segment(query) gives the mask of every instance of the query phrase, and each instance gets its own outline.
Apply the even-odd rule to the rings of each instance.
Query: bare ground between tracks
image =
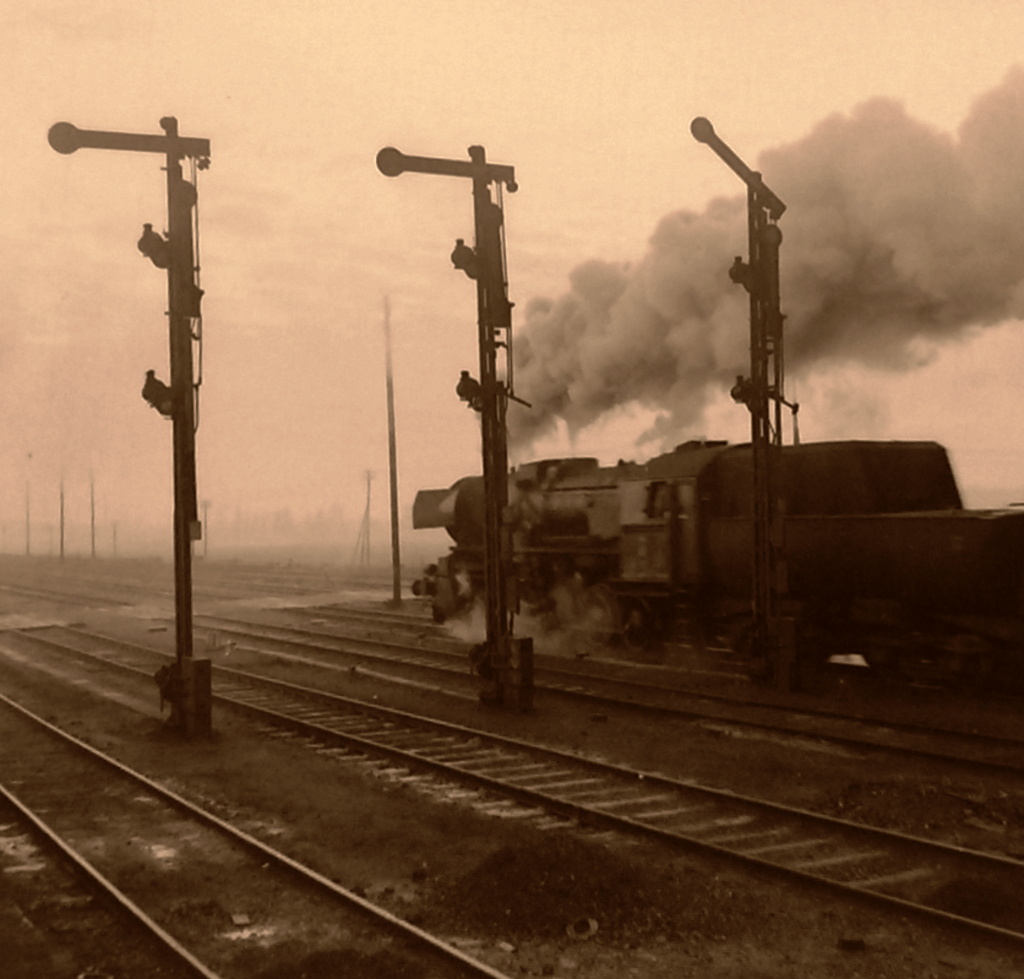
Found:
[[[266,739],[248,723],[218,710],[213,740],[184,744],[165,731],[154,692],[109,679],[104,684],[127,695],[116,704],[94,691],[12,667],[0,658],[0,689],[27,700],[72,732],[216,809],[334,878],[513,976],[610,977],[820,977],[824,979],[954,977],[993,979],[1024,974],[1024,956],[868,909],[824,901],[782,883],[756,878],[649,844],[626,844],[482,815],[464,804],[437,801],[404,784],[372,778],[294,744]],[[768,789],[791,801],[911,830],[927,826],[973,845],[979,836],[1011,852],[1018,844],[1021,790],[992,780],[954,780],[879,770],[870,760],[758,740],[750,741],[686,725],[645,724],[624,718],[565,709],[556,717],[542,707],[531,717],[482,716],[481,707],[359,681],[358,694],[496,727],[657,769],[755,793]],[[345,975],[337,955],[297,951],[292,977]],[[92,613],[89,624],[139,636],[145,625]],[[204,882],[196,880],[195,901],[201,906]],[[249,913],[246,909],[214,909],[216,914]]]

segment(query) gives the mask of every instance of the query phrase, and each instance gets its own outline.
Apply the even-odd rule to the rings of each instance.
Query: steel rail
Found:
[[[739,703],[729,698],[644,684],[635,680],[562,671],[543,665],[535,665],[535,677],[541,681],[547,673],[565,678],[559,685],[535,684],[539,691],[601,705],[637,710],[686,720],[709,720],[768,732],[824,741],[858,749],[895,752],[934,761],[961,763],[995,772],[1024,773],[1024,759],[1017,763],[965,754],[950,754],[934,749],[904,744],[894,744],[870,737],[815,730],[795,724],[758,721],[723,713],[684,707],[677,704],[651,703],[626,699],[584,688],[586,681],[630,687],[664,697],[667,692],[698,701],[707,701],[852,725],[869,725],[911,736],[956,739],[980,748],[1024,749],[1024,740],[980,733],[931,728],[911,723],[858,717],[820,709],[747,701]],[[387,640],[349,636],[263,623],[254,623],[223,616],[197,614],[195,619],[232,624],[216,627],[225,634],[265,639],[323,652],[360,657],[453,675],[466,672],[428,662],[431,656],[452,656],[442,650],[435,651]],[[310,637],[344,643],[354,643],[401,652],[400,660],[358,650],[308,641]],[[253,647],[242,647],[248,651],[265,652]],[[387,679],[387,674],[375,674],[376,678]]]
[[[457,776],[500,794],[510,794],[519,799],[580,820],[621,830],[625,828],[642,835],[705,852],[777,875],[787,876],[816,887],[841,891],[852,897],[968,928],[974,931],[1024,944],[1024,933],[814,874],[702,840],[582,803],[576,803],[542,790],[525,789],[500,778],[484,775],[457,764],[455,759],[437,761],[415,751],[392,747],[370,737],[342,732],[326,725],[220,693],[216,695],[265,719],[270,718],[321,738],[340,739],[368,752],[381,752],[408,765],[432,768],[450,777]],[[712,797],[730,804],[737,803],[916,849],[979,861],[987,865],[1010,868],[1024,876],[1024,862],[820,814],[727,791],[692,785],[683,781],[581,757],[563,751],[436,720],[356,700],[359,709],[382,718],[404,720],[447,734],[458,734],[478,743],[510,747],[532,756],[541,755],[557,759],[565,765],[628,779],[648,792],[661,788]],[[334,696],[294,684],[271,681],[300,697],[334,701]],[[251,676],[232,670],[228,672],[248,682]]]
[[[56,832],[14,794],[7,786],[0,782],[0,795],[28,823],[96,886],[153,935],[183,963],[204,979],[223,979],[220,975],[207,967],[148,915],[109,879],[61,838]],[[8,706],[16,709],[45,725],[46,723],[0,693],[0,699]]]
[[[251,850],[359,909],[404,936],[413,939],[486,979],[509,979],[506,974],[493,969],[434,936],[377,906],[319,873],[190,801],[183,796],[93,747],[0,693],[0,702],[9,707],[62,741],[137,783],[198,821],[210,826]],[[5,789],[4,795],[84,870],[100,880],[162,940],[171,944],[175,951],[188,957],[184,960],[198,970],[205,970],[204,966],[98,873],[88,870],[89,865],[16,799]],[[199,973],[210,979],[220,979],[217,974],[206,970]]]
[[[632,804],[650,803],[649,793],[660,790],[716,801],[730,808],[741,806],[875,841],[900,848],[952,860],[966,860],[991,872],[997,869],[1015,874],[1015,883],[1024,882],[1024,862],[854,822],[583,757],[519,739],[511,738],[289,683],[216,666],[215,673],[235,686],[227,692],[222,683],[215,685],[215,697],[278,726],[283,725],[317,739],[352,745],[365,754],[385,755],[411,767],[428,768],[585,822],[642,834],[833,892],[961,927],[992,937],[1024,944],[1024,933],[844,881],[836,880],[713,841],[699,839],[698,830],[719,832],[750,823],[749,817],[714,817],[706,823],[672,829],[651,824],[659,812],[627,816],[607,809]],[[560,777],[576,790],[559,796],[541,786],[532,788],[485,772],[499,762],[501,749],[521,753],[525,758],[508,757],[512,769],[531,759],[546,758],[556,767],[542,777]],[[573,770],[580,774],[590,772],[614,779],[618,787],[629,785],[645,793],[637,799],[588,804],[572,800],[572,795],[606,793],[614,786],[579,789],[590,781],[574,779]],[[261,704],[254,688],[271,691],[275,697],[294,698],[291,703]],[[144,672],[83,650],[65,649],[139,674]],[[825,865],[881,855],[855,853],[818,861]],[[763,848],[767,850],[832,842],[812,838]],[[340,714],[355,720],[345,728],[328,725]],[[425,745],[416,746],[424,728],[439,735]],[[411,748],[386,743],[392,735],[397,741],[412,737]],[[778,829],[757,832],[758,836],[778,834]],[[687,808],[670,807],[670,812],[687,813]],[[443,749],[431,758],[430,747]],[[372,723],[358,730],[368,716]]]
[[[555,695],[599,705],[641,711],[677,719],[705,721],[813,741],[825,742],[861,751],[884,752],[946,764],[957,764],[996,773],[1024,774],[1024,763],[989,758],[963,751],[953,753],[909,744],[888,742],[880,738],[818,730],[798,725],[759,721],[719,712],[662,704],[650,704],[588,690],[575,684],[568,686],[545,686],[539,688]],[[451,677],[461,672],[429,662],[431,651],[385,640],[339,636],[291,627],[253,623],[221,616],[197,615],[196,619],[233,623],[231,627],[218,629],[225,635],[248,636],[329,654],[340,654],[446,674]],[[1024,742],[999,736],[924,727],[913,724],[853,717],[826,711],[747,702],[746,707],[790,714],[801,714],[843,724],[867,725],[912,736],[958,740],[979,749],[1024,749]],[[476,699],[468,694],[460,695],[450,688],[396,676],[391,673],[356,668],[360,675],[380,681],[467,699]],[[303,640],[296,636],[314,637],[401,651],[405,655],[398,660],[359,650]],[[311,666],[329,669],[335,668],[329,663],[277,651],[268,652],[253,646],[238,646],[240,651],[281,658]],[[68,626],[55,626],[77,634],[128,648],[137,648],[133,642]],[[635,685],[635,681],[600,677],[599,682]],[[697,700],[721,700],[702,694],[679,693]],[[663,694],[663,688],[652,688]]]

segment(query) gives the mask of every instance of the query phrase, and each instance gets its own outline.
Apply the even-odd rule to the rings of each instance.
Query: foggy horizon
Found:
[[[191,3],[149,10],[122,0],[51,1],[3,12],[8,115],[1,186],[6,304],[0,310],[0,406],[9,425],[0,447],[0,519],[5,553],[24,552],[25,492],[29,489],[33,546],[47,547],[59,520],[59,486],[65,483],[68,544],[88,551],[90,479],[95,485],[97,539],[123,548],[171,546],[171,426],[139,396],[147,369],[167,380],[166,278],[135,247],[144,223],[166,228],[166,185],[159,155],[84,149],[62,156],[47,145],[48,128],[64,120],[85,129],[156,134],[161,116],[175,115],[182,135],[210,139],[211,166],[197,175],[204,344],[197,442],[198,500],[209,500],[209,549],[328,537],[343,563],[353,550],[365,506],[365,472],[374,472],[371,534],[380,560],[390,560],[383,306],[390,303],[403,566],[409,554],[446,548],[444,535],[410,529],[414,494],[480,471],[479,419],[453,393],[461,369],[477,370],[475,286],[448,260],[455,238],[473,239],[469,182],[417,173],[387,179],[374,166],[380,148],[462,160],[469,145],[485,145],[489,161],[515,166],[519,190],[503,198],[518,394],[536,407],[510,406],[511,463],[570,454],[643,460],[691,437],[749,440],[749,415],[727,395],[735,373],[744,373],[748,330],[744,294],[728,280],[728,266],[746,250],[743,189],[733,173],[688,131],[699,115],[786,200],[780,268],[787,340],[787,398],[800,403],[801,439],[928,439],[946,445],[967,506],[1000,506],[1024,500],[1024,457],[1015,438],[1024,418],[1016,367],[1024,358],[1024,235],[1015,216],[1024,198],[1024,73],[1016,39],[1024,30],[1024,9],[995,0],[972,4],[818,5],[802,0],[763,19],[743,0],[690,8],[659,0],[627,10],[600,0],[582,16],[541,4],[434,2],[353,9],[303,3],[286,11]]]

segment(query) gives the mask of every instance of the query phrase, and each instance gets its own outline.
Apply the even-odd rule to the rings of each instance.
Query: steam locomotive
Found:
[[[1024,512],[1008,510],[965,511],[945,448],[933,442],[832,441],[779,448],[774,473],[780,532],[781,611],[795,626],[797,654],[804,660],[823,661],[836,656],[857,656],[874,669],[908,675],[979,681],[1020,670],[1018,653],[1024,646]],[[752,446],[690,441],[644,464],[625,463],[603,468],[594,458],[549,459],[522,465],[510,472],[507,526],[511,536],[515,584],[520,609],[551,628],[582,630],[625,645],[646,646],[672,636],[702,647],[723,639],[742,652],[751,624],[754,482]],[[428,569],[413,591],[431,596],[436,622],[466,614],[481,596],[484,531],[482,478],[466,477],[447,489],[421,491],[414,502],[413,527],[446,527],[454,543],[449,553]]]

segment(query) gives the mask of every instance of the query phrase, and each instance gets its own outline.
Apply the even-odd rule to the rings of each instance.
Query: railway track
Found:
[[[947,729],[888,718],[858,717],[840,711],[783,705],[678,686],[676,671],[609,661],[559,666],[556,657],[538,657],[534,680],[545,694],[585,701],[597,707],[631,707],[655,715],[702,721],[726,733],[760,731],[767,735],[817,739],[861,750],[896,750],[925,759],[967,763],[982,771],[1024,772],[1024,741],[1018,738]],[[220,615],[196,613],[195,622],[218,640],[236,641],[247,651],[287,657],[282,646],[298,654],[336,658],[338,654],[379,668],[378,678],[402,682],[394,670],[413,670],[441,677],[447,689],[468,688],[465,644],[452,641],[423,618],[402,613],[313,607],[304,611],[318,623],[353,620],[373,625],[382,622],[412,630],[417,636],[417,646],[389,639],[261,623]],[[66,593],[5,585],[6,590],[25,595],[75,603],[132,605],[108,596]],[[650,681],[639,678],[643,674],[654,677]]]
[[[159,976],[163,979],[195,979],[195,970],[176,956],[169,956],[167,948],[118,903],[110,899],[109,891],[88,875],[60,847],[51,841],[27,811],[11,802],[4,786],[0,783],[0,871],[5,898],[0,908],[0,928],[4,937],[4,960],[15,976],[35,979],[52,975],[107,976]]]
[[[55,604],[89,608],[99,608],[111,606],[128,606],[133,603],[122,595],[118,598],[108,594],[100,594],[78,590],[54,589],[35,587],[24,584],[15,586],[8,582],[0,585],[0,592],[22,598],[37,599]],[[148,594],[153,594],[150,588],[138,588]]]
[[[25,582],[16,584],[9,582],[0,583],[0,593],[82,608],[124,607],[142,602],[165,601],[174,602],[173,578],[165,574],[161,580],[141,581],[93,574],[84,586],[80,576],[70,575],[66,578],[47,578],[48,584]],[[382,592],[381,587],[371,583],[326,577],[321,581],[312,580],[302,583],[289,582],[280,578],[197,576],[193,582],[194,597],[200,600],[242,600],[255,594],[295,597],[313,595],[322,595],[326,592],[366,593],[371,591]],[[133,600],[125,595],[136,595]]]
[[[770,702],[744,683],[738,689],[734,681],[726,693],[716,693],[712,685],[703,683],[699,672],[610,660],[571,661],[538,655],[534,681],[548,694],[610,707],[632,706],[651,714],[704,721],[729,735],[736,724],[745,732],[762,731],[767,735],[822,739],[859,749],[897,749],[925,759],[959,760],[989,771],[1024,771],[1024,739],[975,731],[947,729],[896,717],[892,711],[880,716],[862,709],[859,717],[843,710]],[[340,651],[350,658],[379,667],[382,673],[411,669],[442,677],[444,686],[466,685],[466,643],[456,641],[432,623],[425,614],[379,608],[379,603],[367,607],[331,606],[302,607],[295,612],[332,631],[272,625],[218,615],[196,614],[197,626],[205,622],[221,637],[234,637],[254,651],[266,651],[266,640],[301,651],[333,655]],[[126,606],[133,603],[109,594],[79,593],[6,585],[4,591],[73,604]],[[378,636],[344,634],[333,626],[348,622],[406,632],[415,636],[415,645]],[[134,582],[126,586],[148,595],[172,596]],[[246,573],[239,580],[262,582],[261,572]]]
[[[638,679],[636,670],[626,664],[592,664],[584,669],[564,669],[541,657],[535,665],[535,684],[544,694],[584,701],[596,707],[633,708],[658,716],[700,721],[728,732],[732,728],[798,738],[812,738],[859,750],[897,751],[924,759],[968,764],[977,770],[1024,773],[1024,739],[929,726],[890,719],[860,718],[820,708],[799,708],[697,692],[673,685],[670,671],[656,670],[652,682]],[[239,650],[287,657],[286,649],[301,657],[319,657],[323,665],[335,664],[339,653],[352,661],[372,664],[384,678],[398,667],[442,677],[450,690],[470,689],[465,648],[436,642],[414,646],[404,642],[246,621],[201,613],[194,618],[198,627],[205,624],[214,642],[235,641]]]
[[[643,835],[677,847],[705,852],[763,873],[770,873],[839,895],[967,929],[991,939],[1024,942],[1024,862],[881,829],[564,752],[217,666],[214,670],[214,695],[218,703],[246,711],[272,731],[286,730],[312,749],[330,754],[340,762],[374,770],[383,777],[422,787],[425,781],[473,794],[474,804],[501,812],[513,809],[541,820],[556,817],[623,833]],[[83,634],[54,638],[52,629],[23,635],[24,641],[82,655],[150,677],[153,652]]]
[[[179,974],[213,979],[252,975],[255,953],[264,968],[277,958],[301,971],[296,946],[345,959],[354,974],[361,974],[360,961],[376,976],[389,964],[393,974],[415,966],[439,977],[487,977],[501,979],[505,975],[381,909],[279,851],[61,730],[7,697],[0,695],[0,793],[46,848],[58,848],[140,928],[146,929]]]

